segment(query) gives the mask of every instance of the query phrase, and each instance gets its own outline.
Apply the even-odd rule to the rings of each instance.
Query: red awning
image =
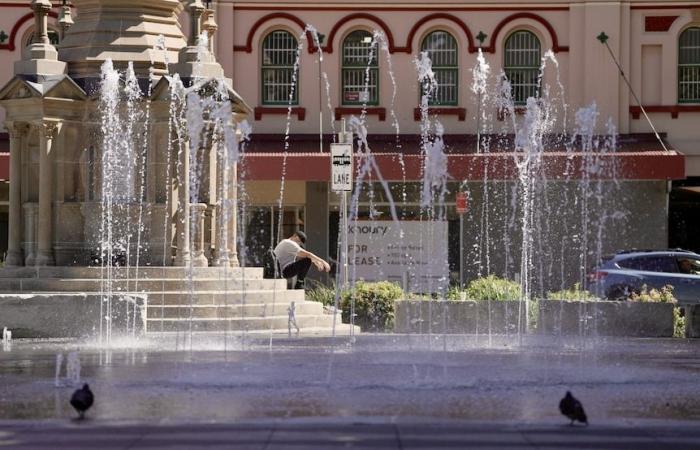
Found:
[[[619,152],[604,154],[550,152],[542,154],[541,175],[550,180],[583,179],[672,180],[685,178],[685,163],[683,155],[675,151],[651,151],[647,152]],[[279,180],[284,169],[286,181],[328,181],[330,177],[329,153],[274,153],[246,153],[241,162],[239,172],[243,180]],[[446,154],[449,178],[456,181],[469,180],[515,180],[518,173],[516,163],[520,155],[512,153],[470,154]],[[422,179],[423,156],[415,154],[379,153],[373,155],[383,179],[395,181],[416,181]],[[367,156],[355,156],[355,168],[364,162]],[[371,174],[376,179],[378,174]]]

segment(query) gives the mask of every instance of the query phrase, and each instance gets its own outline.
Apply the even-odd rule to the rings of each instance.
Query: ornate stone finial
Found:
[[[32,0],[31,9],[34,11],[35,23],[34,43],[51,44],[48,35],[48,28],[47,17],[52,7],[50,0]]]
[[[14,71],[16,75],[22,74],[27,75],[56,75],[65,73],[66,65],[64,62],[58,61],[58,54],[56,49],[50,42],[48,34],[48,15],[52,8],[52,3],[48,0],[32,0],[31,4],[31,8],[34,12],[35,22],[35,29],[33,42],[27,48],[21,60],[15,62],[14,67]]]
[[[191,26],[189,39],[188,44],[190,46],[197,46],[197,41],[202,31],[201,22],[202,15],[206,9],[201,2],[201,0],[191,0],[188,6],[188,8],[190,15]]]
[[[66,32],[74,23],[71,13],[71,8],[67,4],[67,0],[62,0],[62,4],[61,9],[59,16],[58,22],[61,28],[62,32],[62,38],[64,37]]]
[[[204,14],[204,20],[203,27],[205,31],[207,31],[209,43],[209,51],[212,52],[214,51],[213,45],[215,32],[218,30],[218,25],[215,20],[215,11],[212,7],[211,9],[210,6],[209,0],[207,0],[207,8]]]

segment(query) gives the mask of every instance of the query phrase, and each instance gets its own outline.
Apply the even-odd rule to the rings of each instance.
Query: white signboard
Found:
[[[353,165],[352,144],[339,144],[335,143],[331,145],[331,189],[336,192],[343,191],[352,191],[352,175]]]
[[[446,221],[403,221],[398,223],[391,221],[357,221],[350,224],[348,231],[348,243],[349,275],[351,279],[370,281],[380,281],[387,280],[397,283],[413,292],[427,293],[444,292],[449,284],[448,247],[448,226]]]

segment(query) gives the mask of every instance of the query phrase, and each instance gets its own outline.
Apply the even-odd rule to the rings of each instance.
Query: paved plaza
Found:
[[[0,355],[0,448],[126,448],[321,448],[540,448],[683,449],[700,448],[700,342],[677,339],[570,339],[526,337],[451,336],[361,335],[352,345],[347,338],[259,339],[216,341],[196,337],[191,342],[181,338],[177,349],[174,340],[142,342],[140,347],[100,351],[89,344],[69,341],[16,341]],[[85,422],[77,422],[68,400],[74,388],[62,371],[56,387],[56,354],[80,349],[81,380],[90,383],[97,399]],[[570,427],[556,406],[566,390],[570,390],[584,403],[591,425]]]
[[[679,450],[700,448],[697,424],[666,424],[630,423],[573,428],[559,424],[518,425],[508,422],[462,422],[434,423],[427,421],[406,420],[374,422],[355,418],[329,421],[282,421],[233,424],[157,424],[153,425],[133,424],[108,425],[103,423],[51,423],[38,425],[4,424],[0,426],[0,448],[51,449],[191,449],[203,448],[267,450],[280,449],[338,449],[351,448],[374,449],[453,449],[467,448],[490,449],[626,449],[645,450],[670,449]]]

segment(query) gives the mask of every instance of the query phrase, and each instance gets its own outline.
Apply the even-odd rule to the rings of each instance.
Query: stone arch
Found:
[[[546,30],[551,41],[551,50],[556,53],[569,51],[569,47],[559,45],[558,37],[551,23],[539,15],[527,12],[520,12],[511,15],[503,19],[496,27],[492,33],[490,40],[490,45],[483,50],[486,52],[491,53],[495,53],[499,44],[499,35],[507,25],[514,21],[521,19],[528,19],[538,23]],[[530,30],[535,32],[542,41],[542,37],[537,28],[531,29]]]
[[[459,18],[453,15],[445,13],[433,13],[422,18],[417,22],[416,22],[409,32],[405,47],[399,50],[409,54],[413,52],[413,46],[416,35],[425,24],[432,21],[444,20],[449,21],[456,25],[463,32],[467,39],[468,45],[468,50],[471,54],[477,52],[477,47],[475,46],[472,34],[468,26]],[[453,30],[449,30],[453,35]]]

